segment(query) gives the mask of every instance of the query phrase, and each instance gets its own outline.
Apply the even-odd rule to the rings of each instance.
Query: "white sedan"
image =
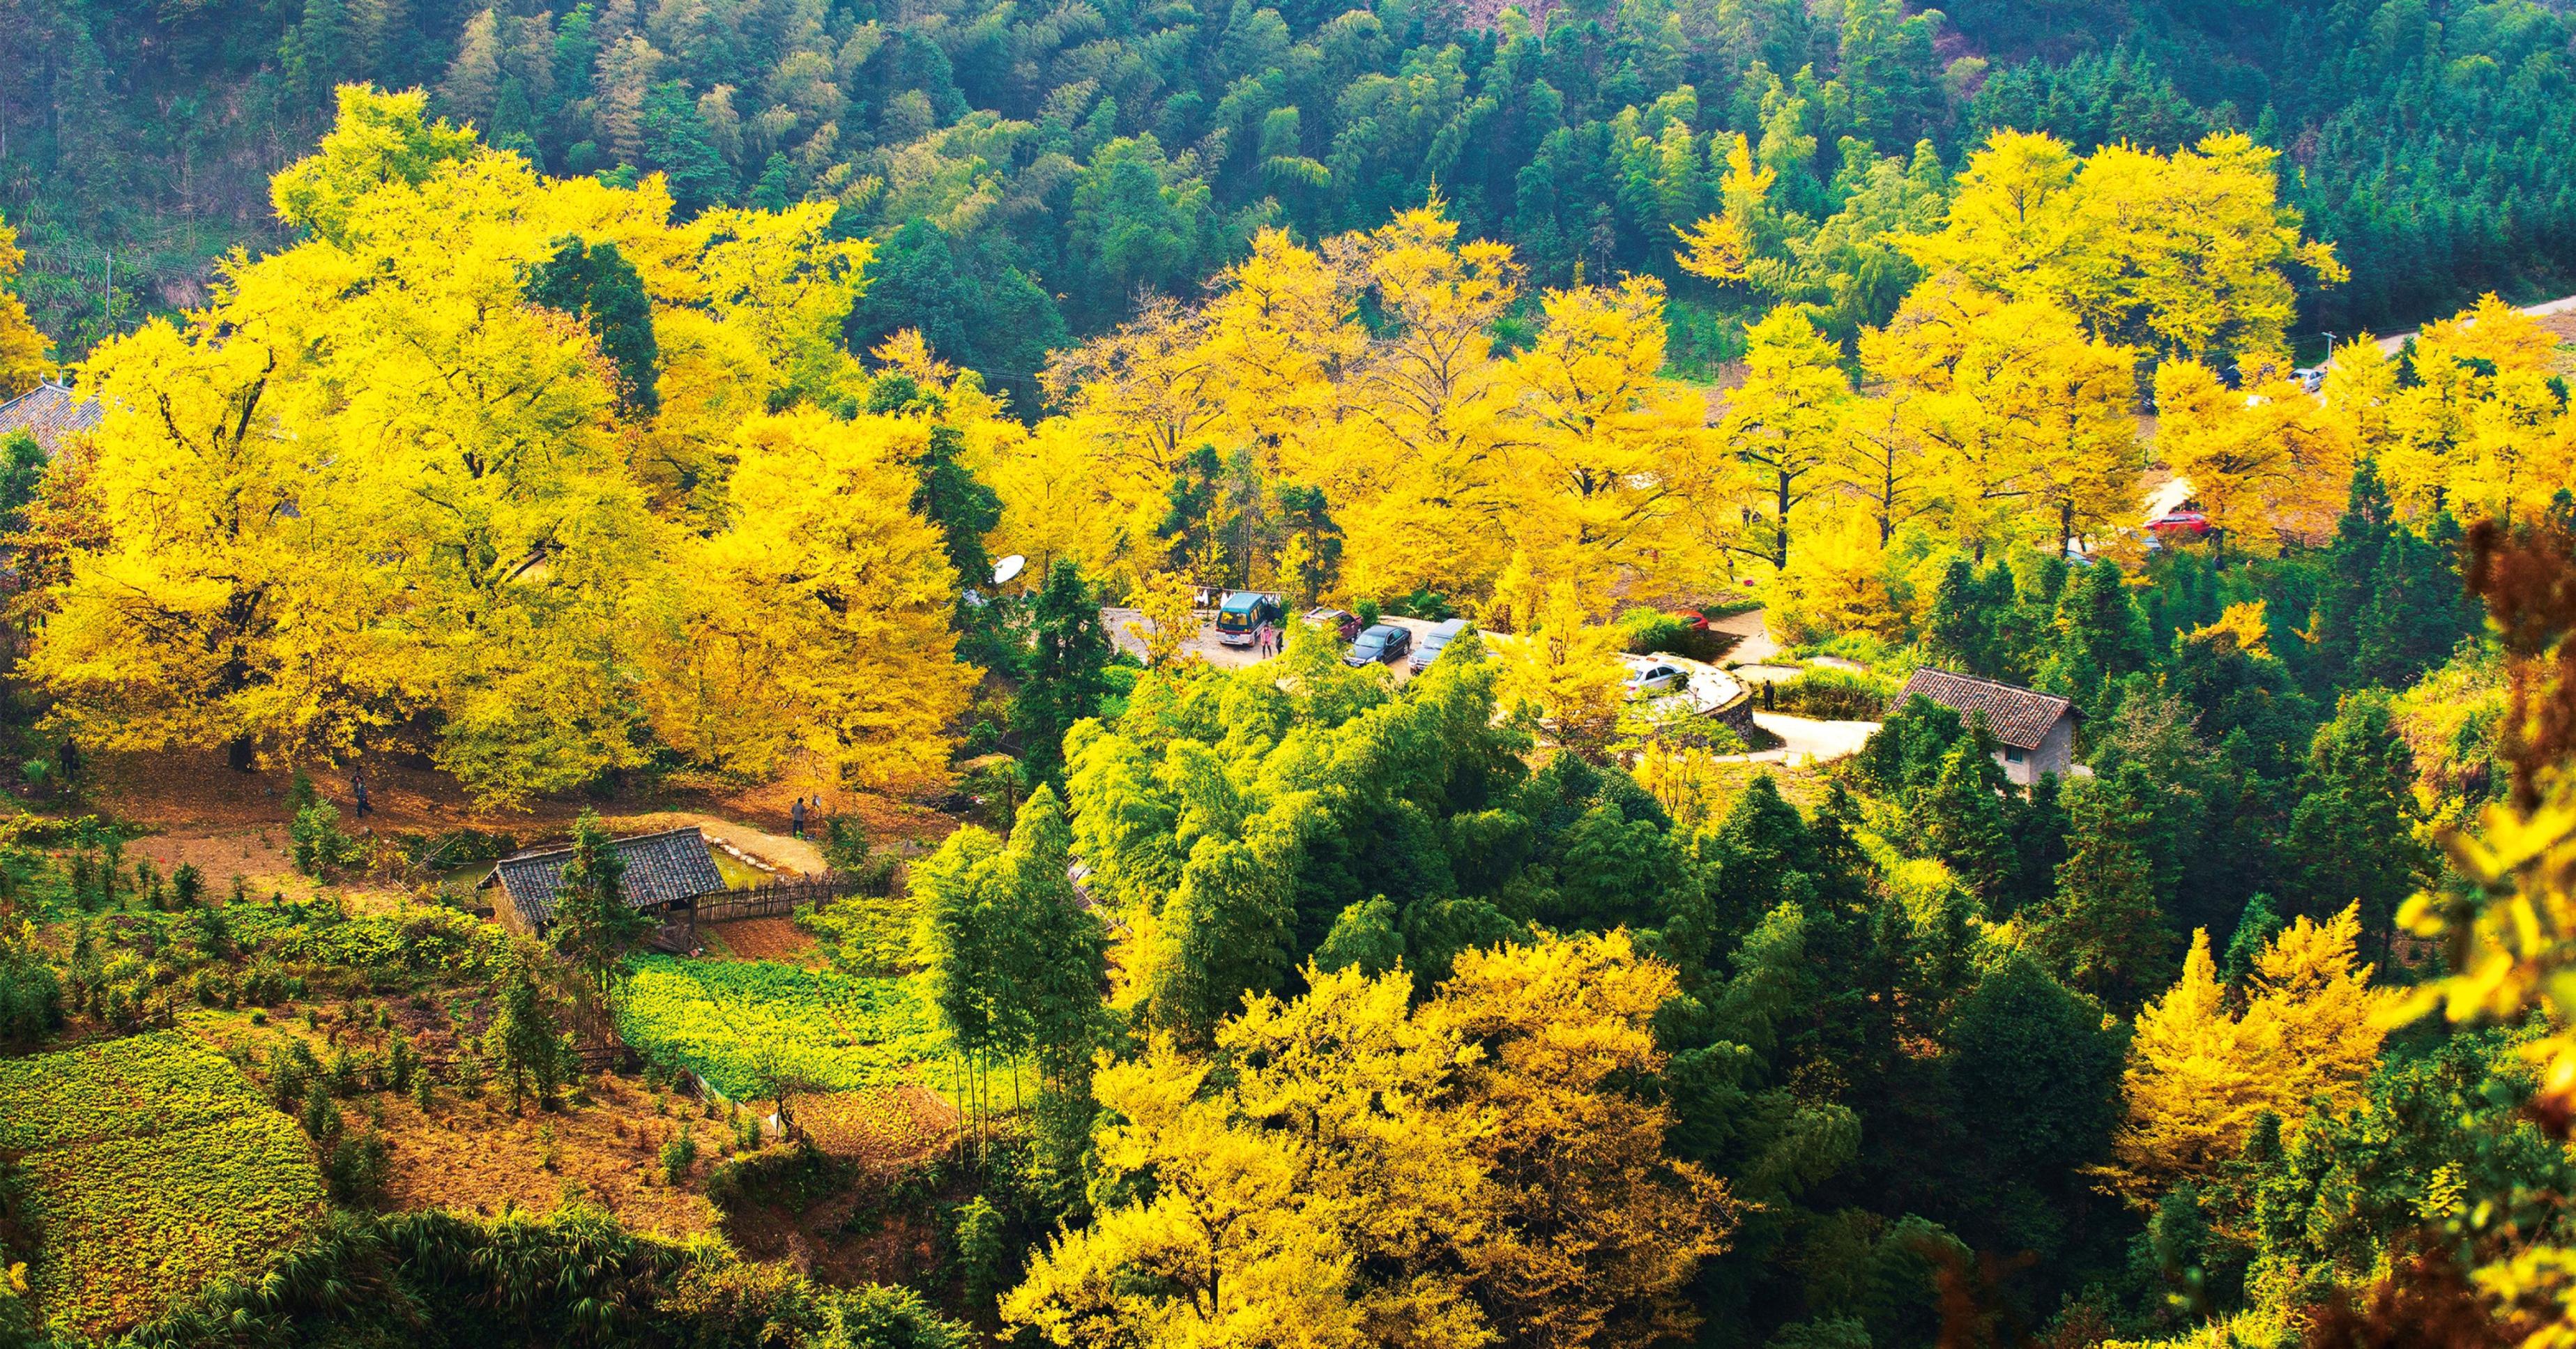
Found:
[[[1631,670],[1623,683],[1628,698],[1636,698],[1678,690],[1687,683],[1687,671],[1668,663],[1656,662],[1641,665]]]

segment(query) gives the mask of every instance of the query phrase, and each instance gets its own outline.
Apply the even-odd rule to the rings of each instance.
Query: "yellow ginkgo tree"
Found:
[[[37,330],[11,284],[24,262],[24,253],[18,248],[16,232],[0,218],[0,401],[24,392],[50,372],[51,343]]]
[[[765,773],[792,747],[852,781],[944,773],[946,732],[967,681],[946,629],[955,585],[939,536],[915,511],[919,427],[903,418],[848,418],[875,380],[839,343],[839,320],[859,291],[868,245],[829,237],[827,208],[711,212],[678,226],[658,176],[631,188],[544,177],[528,162],[427,117],[422,98],[348,87],[335,130],[273,185],[281,213],[304,237],[279,253],[230,261],[207,309],[103,343],[82,367],[105,412],[90,450],[48,499],[82,526],[46,557],[40,633],[26,671],[50,693],[56,723],[98,748],[228,746],[236,764],[407,747],[426,753],[486,802],[517,802],[641,763],[658,743],[716,772]],[[615,258],[616,304],[578,287],[533,295],[562,258]],[[659,347],[659,401],[639,399],[621,359]],[[954,422],[988,424],[999,414],[944,383]],[[610,321],[653,328],[636,339],[611,358]]]
[[[2358,960],[2359,915],[2354,905],[2322,924],[2301,916],[2259,953],[2241,1013],[2231,1009],[2229,991],[2217,976],[2206,931],[2195,932],[2181,979],[2140,1013],[2123,1084],[2126,1118],[2114,1137],[2115,1162],[2103,1171],[2108,1184],[2130,1198],[2149,1203],[2181,1180],[2206,1177],[2237,1157],[2258,1119],[2269,1113],[2291,1137],[2314,1111],[2354,1106],[2382,1043],[2391,995],[2367,986],[2372,969]]]
[[[1308,991],[1291,1001],[1259,995],[1214,1032],[1226,1072],[1159,1042],[1128,1062],[1103,1064],[1093,1082],[1105,1110],[1092,1142],[1108,1201],[1088,1226],[1058,1234],[1000,1309],[1024,1339],[1064,1346],[1118,1344],[1167,1349],[1220,1344],[1478,1349],[1506,1342],[1506,1329],[1554,1346],[1642,1346],[1687,1333],[1695,1321],[1681,1295],[1704,1260],[1722,1251],[1736,1208],[1719,1180],[1664,1153],[1672,1108],[1621,1086],[1662,1068],[1652,1018],[1677,989],[1673,973],[1616,934],[1465,953],[1452,978],[1416,1007],[1409,974],[1308,970]]]

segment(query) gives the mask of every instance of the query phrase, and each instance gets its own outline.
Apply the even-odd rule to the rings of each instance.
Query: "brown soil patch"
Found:
[[[596,808],[616,827],[702,823],[754,855],[793,871],[821,871],[820,851],[790,836],[790,809],[795,796],[822,796],[821,814],[854,814],[881,845],[904,850],[909,841],[933,848],[956,824],[925,804],[890,796],[825,788],[793,779],[751,788],[672,786],[599,804],[585,797],[536,800],[517,810],[481,810],[448,775],[374,756],[366,764],[372,814],[358,820],[348,770],[321,765],[307,767],[318,791],[341,809],[343,828],[355,832],[440,831],[468,826],[510,832],[531,842],[562,836],[583,808]],[[227,767],[219,751],[185,751],[96,755],[83,767],[91,806],[159,832],[214,835],[232,827],[271,831],[271,846],[283,846],[292,769],[279,767],[241,774]]]
[[[729,1121],[705,1117],[701,1105],[683,1095],[654,1093],[635,1078],[603,1074],[585,1079],[588,1104],[566,1100],[561,1111],[514,1113],[494,1090],[470,1100],[441,1085],[427,1114],[400,1092],[363,1093],[342,1103],[350,1127],[381,1129],[391,1158],[388,1198],[399,1209],[453,1208],[494,1215],[508,1208],[549,1211],[569,1193],[585,1194],[637,1229],[680,1237],[713,1231],[720,1215],[695,1187],[732,1145]],[[341,1023],[347,1004],[322,1004],[322,1027],[308,1027],[297,1013],[278,1008],[266,1026],[252,1026],[248,1012],[190,1011],[183,1017],[189,1028],[221,1048],[251,1050],[255,1069],[283,1036],[302,1038],[328,1063],[335,1035],[364,1057],[384,1048],[382,1033]],[[441,1061],[454,1050],[453,1025],[444,1014],[416,1007],[406,999],[381,1003],[425,1056]],[[659,1147],[690,1125],[700,1154],[681,1187],[669,1186],[661,1172]],[[461,1008],[469,1029],[489,1017],[481,1007]]]
[[[875,1174],[890,1175],[926,1159],[952,1140],[961,1118],[955,1108],[927,1088],[910,1084],[890,1089],[825,1094],[796,1102],[796,1120],[827,1153],[856,1160]]]
[[[755,1259],[786,1260],[808,1276],[840,1287],[869,1282],[909,1282],[930,1275],[938,1266],[937,1229],[924,1211],[892,1207],[887,1191],[894,1182],[953,1143],[959,1116],[940,1097],[919,1086],[887,1090],[830,1094],[801,1099],[796,1106],[797,1121],[825,1152],[857,1163],[856,1184],[800,1212],[761,1204],[725,1213],[724,1234],[742,1253]]]
[[[402,1209],[445,1207],[497,1214],[507,1207],[548,1210],[575,1188],[607,1207],[631,1228],[676,1237],[713,1231],[720,1215],[694,1188],[730,1143],[724,1120],[701,1118],[686,1097],[666,1100],[667,1115],[653,1114],[653,1096],[633,1080],[604,1076],[590,1082],[591,1105],[515,1115],[489,1093],[477,1101],[461,1101],[446,1092],[426,1117],[407,1099],[383,1096],[383,1129],[392,1159],[391,1200]],[[658,1150],[686,1124],[691,1126],[701,1155],[679,1189],[664,1182]],[[551,1131],[552,1166],[547,1165],[547,1131]]]
[[[744,960],[772,960],[803,964],[814,949],[815,940],[811,935],[797,928],[790,917],[747,919],[708,924],[700,930],[702,939],[709,938],[709,951],[717,957]]]
[[[128,859],[149,859],[166,879],[184,864],[199,868],[209,897],[229,897],[232,876],[241,876],[247,893],[258,898],[281,892],[298,899],[311,889],[311,881],[292,870],[284,825],[272,827],[183,828],[131,840],[125,850]]]

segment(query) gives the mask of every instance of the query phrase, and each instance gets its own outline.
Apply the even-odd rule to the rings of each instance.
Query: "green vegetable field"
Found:
[[[214,1279],[250,1274],[312,1227],[321,1214],[324,1188],[305,1138],[218,1051],[185,1033],[171,1030],[0,1063],[0,1152],[16,1157],[34,1180],[33,1216],[44,1235],[29,1273],[37,1307],[56,1329],[93,1334],[135,1323]]]
[[[693,1069],[725,1095],[744,1100],[759,1095],[765,1055],[824,1090],[857,1090],[909,1081],[915,1065],[939,1060],[946,1049],[914,980],[826,974],[776,962],[711,962],[656,956],[636,959],[619,991],[616,1019],[627,1042],[662,1064]]]

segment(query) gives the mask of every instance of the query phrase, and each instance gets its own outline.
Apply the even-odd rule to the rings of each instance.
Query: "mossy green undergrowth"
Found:
[[[0,1153],[12,1156],[34,1182],[33,1215],[42,1237],[29,1271],[36,1309],[55,1330],[94,1335],[133,1325],[217,1279],[248,1276],[312,1229],[323,1213],[324,1186],[307,1140],[222,1054],[184,1031],[163,1031],[0,1063]]]

